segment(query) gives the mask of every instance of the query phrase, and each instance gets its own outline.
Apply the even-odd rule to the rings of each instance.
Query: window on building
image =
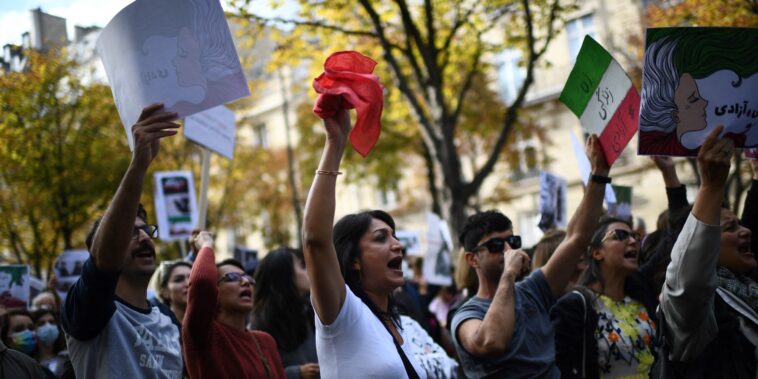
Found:
[[[513,168],[512,179],[516,180],[528,177],[539,175],[539,146],[536,138],[533,136],[524,137],[520,132],[517,137],[516,145],[516,155],[511,162],[512,170]]]
[[[381,189],[376,191],[377,202],[380,208],[391,208],[397,205],[397,192],[391,189]]]
[[[526,75],[525,68],[519,66],[521,59],[521,51],[514,49],[505,49],[496,56],[498,89],[501,99],[507,104],[511,103],[515,100],[519,90],[523,83]]]
[[[265,123],[254,125],[253,129],[254,139],[253,143],[257,146],[264,148],[268,148],[268,135],[267,128]]]
[[[566,28],[569,45],[569,51],[572,63],[574,63],[580,49],[585,36],[588,35],[597,40],[597,35],[596,33],[592,13],[569,21],[566,25]]]

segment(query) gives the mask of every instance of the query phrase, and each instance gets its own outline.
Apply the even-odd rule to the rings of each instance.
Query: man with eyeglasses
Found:
[[[611,179],[607,177],[609,170],[596,136],[588,138],[587,147],[593,173],[581,203],[568,224],[566,237],[546,264],[525,277],[529,270],[529,258],[521,249],[521,238],[514,234],[510,219],[498,211],[480,212],[469,217],[459,236],[459,241],[464,250],[466,261],[476,272],[479,286],[476,295],[461,306],[452,319],[451,333],[466,376],[474,378],[492,377],[525,378],[559,378],[560,374],[555,364],[554,336],[548,311],[565,289],[581,256],[586,250],[601,211],[605,185]]]
[[[148,283],[156,267],[156,254],[153,240],[157,235],[157,226],[147,223],[147,215],[140,203],[140,196],[149,165],[158,153],[160,139],[177,133],[176,113],[162,111],[163,104],[154,104],[144,108],[138,121],[132,128],[134,144],[131,162],[104,216],[96,221],[85,240],[91,257],[84,264],[80,278],[70,289],[61,313],[72,363],[77,377],[84,378],[182,378],[183,364],[178,327],[155,307],[150,307],[147,298]]]

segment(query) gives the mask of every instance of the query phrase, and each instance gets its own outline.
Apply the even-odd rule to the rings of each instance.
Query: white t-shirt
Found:
[[[337,317],[331,325],[324,325],[316,314],[315,318],[317,354],[322,378],[343,378],[347,379],[362,378],[408,378],[404,365],[389,332],[363,301],[355,295],[346,284],[346,297]],[[426,373],[416,360],[407,338],[403,335],[403,343],[401,347],[421,379],[427,379]]]

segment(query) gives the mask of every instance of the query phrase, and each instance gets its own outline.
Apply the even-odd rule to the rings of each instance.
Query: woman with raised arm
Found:
[[[396,239],[394,221],[386,212],[375,210],[345,216],[333,227],[335,207],[335,188],[350,126],[349,114],[344,110],[340,110],[332,117],[324,119],[327,137],[321,160],[306,203],[303,230],[304,253],[306,266],[311,282],[311,298],[316,314],[316,344],[321,378],[426,378],[429,368],[417,359],[419,348],[404,334],[397,311],[393,306],[392,292],[403,284],[402,259],[402,244]]]
[[[724,128],[720,126],[711,132],[701,147],[697,158],[702,182],[690,214],[674,245],[661,296],[663,344],[662,349],[662,378],[755,378],[758,369],[755,352],[758,341],[758,285],[746,276],[757,267],[751,247],[751,233],[730,209],[721,208],[734,149],[731,139],[718,139]]]

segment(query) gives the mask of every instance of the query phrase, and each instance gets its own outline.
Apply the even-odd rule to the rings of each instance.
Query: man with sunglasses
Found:
[[[147,299],[148,284],[156,266],[155,246],[152,238],[157,237],[157,226],[147,223],[147,214],[139,202],[143,184],[149,166],[158,152],[160,139],[177,133],[176,113],[162,111],[163,104],[153,104],[143,110],[138,122],[132,128],[134,144],[131,162],[104,216],[95,222],[86,239],[90,257],[84,264],[81,277],[70,289],[61,313],[72,363],[77,377],[84,378],[181,378],[183,367],[178,327],[155,307],[150,306]]]
[[[468,377],[559,378],[560,374],[555,364],[554,337],[548,311],[565,289],[581,256],[585,252],[602,209],[602,202],[609,169],[596,136],[588,138],[587,151],[592,167],[592,175],[581,203],[567,226],[566,237],[543,267],[524,277],[529,271],[529,258],[521,249],[521,237],[514,235],[511,220],[498,211],[481,212],[469,217],[459,237],[466,261],[476,272],[479,286],[476,295],[461,306],[453,317],[451,333],[464,370]]]

